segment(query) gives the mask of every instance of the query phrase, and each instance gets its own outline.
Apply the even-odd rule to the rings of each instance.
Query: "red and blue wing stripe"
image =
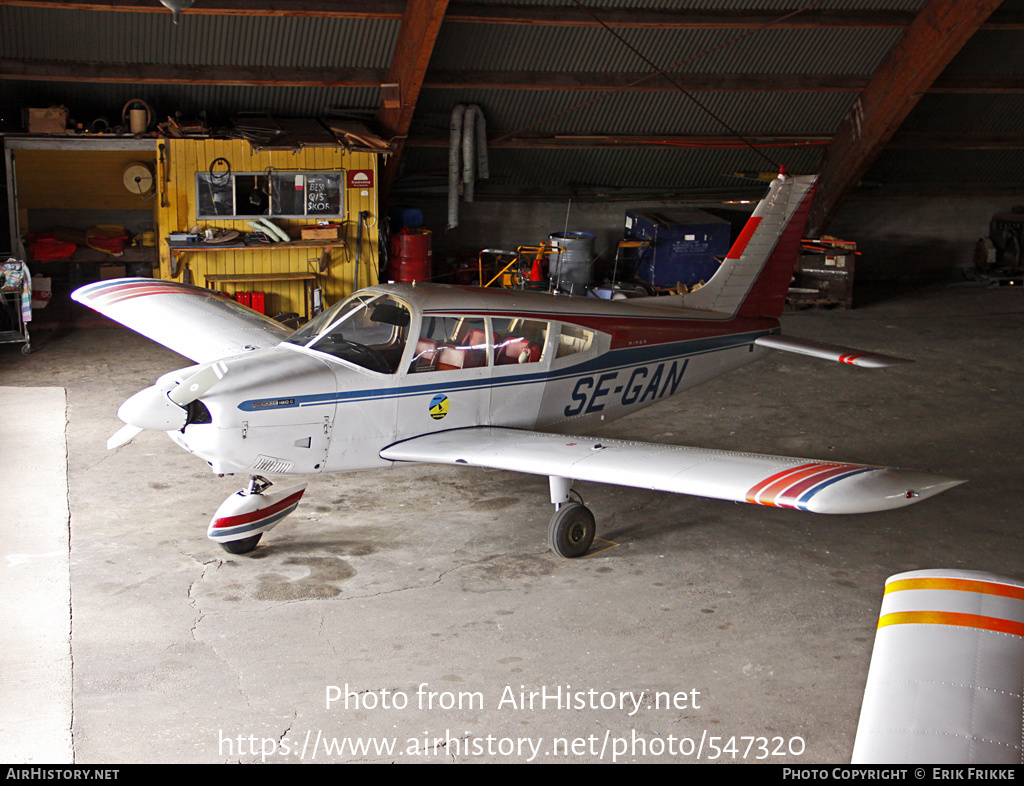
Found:
[[[746,494],[746,501],[750,503],[778,507],[808,509],[808,502],[819,492],[832,484],[858,474],[875,470],[878,468],[861,465],[818,462],[808,462],[772,475],[754,486]]]

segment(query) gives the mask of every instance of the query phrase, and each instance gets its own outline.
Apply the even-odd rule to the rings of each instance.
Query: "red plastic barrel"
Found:
[[[387,280],[398,282],[426,282],[432,279],[432,259],[431,234],[429,230],[404,228],[401,232],[391,237],[389,262],[387,270]]]

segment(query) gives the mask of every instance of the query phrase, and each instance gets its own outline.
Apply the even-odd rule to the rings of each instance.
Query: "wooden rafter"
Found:
[[[309,87],[379,87],[386,77],[386,69],[362,68],[324,68],[215,66],[108,63],[0,58],[0,79],[13,80],[109,83],[177,84]]]
[[[424,75],[421,87],[425,89],[496,89],[552,91],[601,91],[676,92],[679,84],[690,92],[770,92],[862,92],[869,82],[871,76],[834,74],[711,74],[689,73],[672,74],[673,83],[663,76],[624,72],[520,72],[433,70]],[[0,58],[0,80],[162,84],[185,84],[298,87],[377,87],[388,80],[388,70],[380,68],[342,68],[215,66],[121,63]],[[1016,75],[993,76],[942,76],[928,89],[929,93],[952,94],[1024,94],[1024,77]]]
[[[381,202],[385,201],[395,176],[429,62],[448,4],[448,0],[407,0],[405,11],[387,75],[386,83],[398,85],[399,100],[395,106],[382,105],[378,114],[378,120],[386,137],[392,138],[394,152],[382,169],[378,193]]]
[[[566,134],[537,134],[513,136],[498,130],[492,132],[495,139],[488,145],[493,149],[600,149],[617,148],[646,149],[662,147],[693,147],[716,148],[744,146],[732,136],[712,135],[659,134],[634,135],[614,133]],[[891,149],[976,150],[1024,150],[1024,134],[944,133],[901,134],[894,136],[887,147]],[[826,147],[833,138],[829,135],[797,134],[774,135],[754,134],[744,138],[754,146],[775,148]],[[440,148],[449,146],[448,136],[436,135],[411,136],[407,141],[407,146],[421,148]]]
[[[809,215],[808,232],[813,236],[822,230],[837,207],[855,186],[900,127],[906,117],[952,59],[1000,4],[1002,0],[930,0],[894,47],[859,97],[823,156],[817,193]]]
[[[340,18],[401,19],[404,12],[405,0],[204,0],[185,11],[184,15],[296,16],[303,17]],[[740,9],[691,11],[682,17],[675,11],[659,9],[601,9],[602,20],[614,27],[656,27],[670,29],[750,29],[762,26],[781,15],[776,10]],[[501,24],[593,27],[598,23],[567,6],[528,6],[493,4],[482,5],[471,2],[453,2],[449,10],[448,21],[482,24]],[[913,12],[862,9],[824,9],[807,11],[777,24],[777,29],[838,28],[908,28],[914,19]],[[153,0],[0,0],[0,6],[8,6],[144,13],[170,13]],[[1024,29],[1024,14],[1012,11],[999,11],[983,27],[987,29]]]

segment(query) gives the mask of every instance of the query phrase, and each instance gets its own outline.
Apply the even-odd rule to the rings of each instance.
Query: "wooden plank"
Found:
[[[584,72],[433,70],[424,74],[422,89],[465,89],[670,92],[683,88],[690,92],[861,92],[869,85],[871,76],[865,74],[703,73],[671,73],[671,81],[664,74],[636,72]],[[390,77],[384,69],[265,68],[224,66],[209,67],[69,61],[21,60],[0,57],[0,80],[57,81],[71,83],[195,84],[294,87],[322,87],[335,86],[378,87]],[[1018,94],[1024,92],[1024,77],[1017,75],[942,75],[928,89],[929,93],[954,94]],[[76,139],[70,137],[50,144],[76,145]],[[138,142],[131,140],[121,142],[127,146]]]
[[[513,137],[509,132],[493,131],[494,139],[488,142],[489,149],[615,149],[626,148],[637,149],[668,146],[701,148],[748,147],[734,136],[708,135],[630,135],[597,133],[584,135],[532,135],[528,133]],[[831,135],[788,135],[766,136],[752,135],[743,138],[756,147],[794,147],[825,146],[832,140]],[[406,142],[409,147],[447,148],[449,143],[448,137],[431,136],[427,137],[410,137]]]
[[[278,66],[270,68],[222,65],[214,66],[197,66],[180,64],[124,63],[8,58],[0,58],[0,79],[18,80],[103,83],[177,84],[320,87],[378,87],[386,77],[385,69],[369,68],[313,68]]]
[[[424,87],[434,89],[503,89],[526,90],[674,92],[682,88],[690,92],[859,92],[868,84],[871,75],[825,74],[678,73],[664,74],[635,72],[471,71],[431,70],[424,81]]]
[[[400,105],[393,108],[381,106],[378,113],[378,120],[384,132],[385,137],[396,140],[394,153],[390,158],[378,186],[380,202],[385,202],[391,184],[396,176],[405,138],[409,129],[429,62],[448,4],[448,0],[408,0],[388,72],[387,83],[398,84],[401,98]]]
[[[405,5],[404,0],[293,0],[203,0],[199,4],[183,11],[183,15],[302,17],[362,19],[401,19]],[[156,3],[137,0],[0,0],[0,6],[26,7],[77,10],[95,12],[103,11],[170,14],[169,10]]]
[[[1001,0],[930,0],[886,58],[841,125],[834,139],[823,155],[817,192],[810,213],[808,232],[813,237],[824,228],[836,208],[855,186],[920,99],[947,65],[988,17],[1000,4]]]
[[[770,25],[776,29],[896,29],[909,27],[914,17],[913,12],[881,9],[811,9],[792,16],[789,8],[778,11],[750,8],[687,10],[684,14],[671,10],[634,8],[626,9],[601,8],[602,19],[608,26],[626,28],[694,29],[754,29]],[[404,0],[204,0],[184,11],[182,15],[289,17],[401,20],[406,5]],[[571,7],[451,2],[448,18],[452,22],[481,24],[595,27],[598,23]],[[155,2],[139,0],[0,0],[0,6],[75,10],[170,14],[168,10]],[[1013,8],[998,11],[982,25],[983,29],[1024,30],[1024,13]]]

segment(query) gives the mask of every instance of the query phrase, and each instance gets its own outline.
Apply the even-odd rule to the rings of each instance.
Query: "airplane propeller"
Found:
[[[183,428],[187,422],[188,414],[185,407],[205,394],[226,375],[229,366],[223,361],[219,361],[202,369],[170,389],[155,385],[138,392],[125,401],[118,410],[118,417],[127,424],[107,440],[107,449],[112,450],[128,443],[144,430],[172,431]]]

